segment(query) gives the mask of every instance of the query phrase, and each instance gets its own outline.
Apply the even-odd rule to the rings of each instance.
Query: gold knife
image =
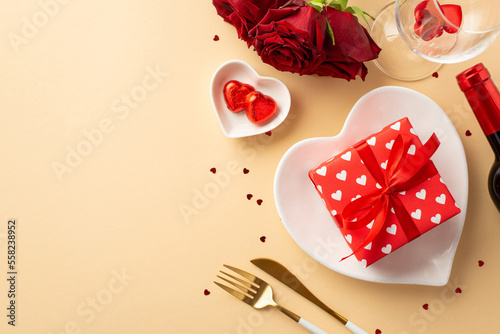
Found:
[[[300,280],[285,267],[279,263],[273,260],[265,258],[252,259],[251,262],[252,263],[284,284],[315,304],[338,320],[353,333],[358,334],[368,334],[368,333],[347,319],[330,308],[322,302],[305,287]]]

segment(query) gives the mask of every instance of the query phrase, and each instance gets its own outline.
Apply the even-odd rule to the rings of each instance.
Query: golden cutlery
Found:
[[[271,259],[260,258],[251,260],[252,263],[284,284],[315,304],[334,317],[353,333],[358,334],[368,334],[368,333],[341,315],[330,308],[322,302],[306,288],[302,282],[285,267],[281,264]]]
[[[220,272],[226,276],[217,275],[217,277],[230,284],[232,287],[227,286],[218,282],[214,281],[214,283],[237,298],[257,309],[261,309],[268,306],[271,306],[276,308],[306,329],[315,334],[328,334],[328,333],[301,317],[289,310],[277,304],[273,298],[273,292],[271,286],[261,279],[245,271],[228,265],[223,266],[227,268],[245,278],[246,279],[221,271]]]

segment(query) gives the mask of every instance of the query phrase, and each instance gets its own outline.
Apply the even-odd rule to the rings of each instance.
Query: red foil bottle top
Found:
[[[483,84],[485,81],[491,77],[489,72],[485,66],[481,63],[480,63],[464,71],[456,76],[460,89],[464,92],[469,89],[479,84]]]
[[[489,72],[484,65],[480,63],[468,69],[456,76],[457,81],[460,88],[464,93],[482,129],[487,136],[493,133],[500,131],[500,93],[491,78]]]

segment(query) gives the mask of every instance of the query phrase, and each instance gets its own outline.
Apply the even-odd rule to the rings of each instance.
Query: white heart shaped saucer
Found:
[[[314,138],[303,140],[290,148],[279,163],[275,176],[274,187],[275,200],[279,214],[286,228],[292,237],[303,250],[316,260],[332,270],[351,277],[368,281],[387,283],[416,284],[442,286],[448,282],[456,249],[459,241],[465,219],[468,195],[468,175],[466,159],[462,143],[452,123],[442,109],[433,101],[420,93],[401,87],[381,87],[366,94],[354,105],[340,134],[334,137]],[[362,139],[380,130],[385,126],[404,117],[408,117],[418,135],[424,143],[434,131],[442,143],[432,159],[462,212],[368,267],[357,261],[353,255],[341,263],[340,259],[350,254],[350,249],[330,216],[308,177],[308,171]]]
[[[264,133],[275,128],[284,121],[289,112],[291,101],[289,90],[283,82],[277,79],[269,77],[261,77],[248,63],[238,60],[231,60],[220,66],[215,72],[211,82],[211,95],[212,103],[214,108],[223,132],[229,138],[236,138],[250,136]],[[224,99],[223,90],[226,83],[231,80],[236,80],[252,86],[257,90],[271,97],[276,101],[278,109],[273,117],[264,123],[258,124],[251,123],[247,118],[244,111],[237,113],[231,112],[227,107]]]

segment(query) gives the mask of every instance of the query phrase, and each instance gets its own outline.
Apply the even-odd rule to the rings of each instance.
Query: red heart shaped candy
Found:
[[[247,96],[250,92],[254,91],[254,89],[251,85],[245,84],[235,80],[231,80],[225,84],[223,91],[224,96],[227,107],[231,112],[237,113],[245,109],[245,103]]]
[[[459,30],[455,27],[460,27],[462,22],[462,11],[461,6],[457,5],[448,4],[446,5],[442,5],[441,8],[445,17],[455,26],[452,26],[445,24],[444,29],[447,32],[451,34],[456,32]]]
[[[252,91],[247,97],[245,103],[245,110],[247,118],[254,124],[259,124],[264,122],[268,120],[276,113],[277,109],[277,103],[272,97],[265,95],[258,91]]]
[[[444,30],[445,31],[451,34],[455,33],[459,30],[456,27],[448,25],[446,21],[440,15],[439,11],[442,11],[446,19],[456,26],[460,26],[462,22],[462,13],[461,6],[449,4],[444,5],[436,4],[440,7],[438,9],[434,1],[424,0],[416,6],[414,12],[415,20],[414,29],[415,33],[425,41],[429,41],[436,37],[442,36]]]

